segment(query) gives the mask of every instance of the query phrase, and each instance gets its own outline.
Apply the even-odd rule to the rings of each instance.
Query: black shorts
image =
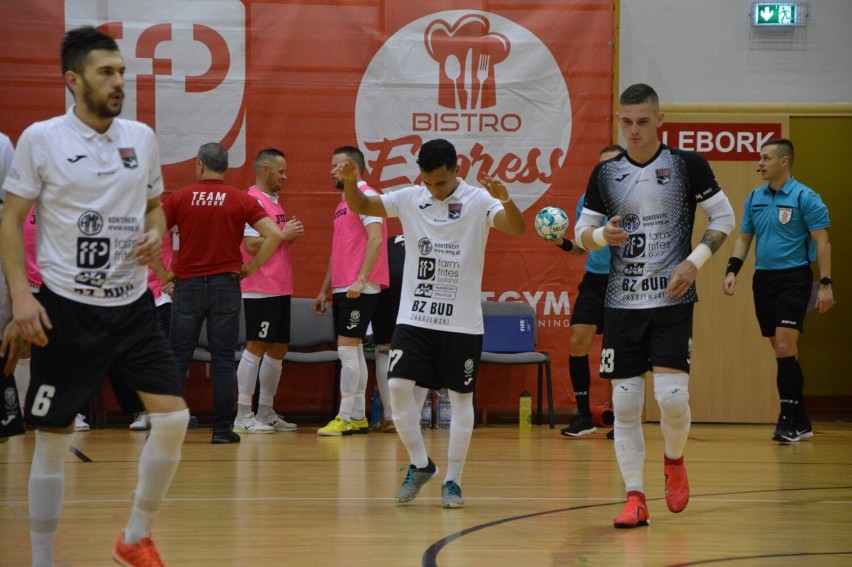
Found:
[[[37,298],[45,308],[54,328],[47,331],[48,343],[45,347],[32,346],[31,381],[26,402],[27,422],[34,426],[63,428],[72,423],[79,408],[96,392],[107,377],[124,412],[131,413],[143,409],[137,392],[177,396],[183,396],[171,347],[160,326],[150,290],[134,302],[123,306],[92,306],[58,296],[43,285]]]
[[[332,304],[336,332],[338,336],[363,339],[366,335],[367,329],[375,311],[379,298],[377,293],[369,294],[361,293],[358,297],[353,299],[346,296],[346,292],[333,293]]]
[[[641,375],[655,367],[664,367],[678,369],[686,373],[690,371],[692,343],[692,327],[694,303],[645,309],[621,309],[605,308],[606,331],[603,336],[600,370],[600,377],[605,378],[628,378]]]
[[[809,266],[785,270],[755,270],[752,285],[755,309],[762,336],[767,337],[775,336],[777,327],[793,328],[803,332],[803,324],[811,292],[813,275]]]
[[[482,335],[459,333],[420,328],[409,325],[397,325],[392,341],[390,356],[388,377],[414,380],[420,386],[431,389],[447,388],[460,393],[474,392],[482,348]]]
[[[243,306],[246,328],[246,340],[251,341],[258,341],[266,343],[281,343],[286,344],[290,342],[291,319],[291,296],[274,296],[262,298],[243,298]]]
[[[579,292],[572,311],[570,322],[571,326],[579,324],[592,325],[597,326],[597,334],[601,334],[604,329],[604,303],[609,276],[608,274],[598,274],[586,272],[578,288]]]
[[[371,321],[375,344],[386,344],[390,343],[396,326],[396,321],[399,308],[402,284],[402,280],[398,279],[390,281],[390,286],[384,289],[380,292],[377,305]]]

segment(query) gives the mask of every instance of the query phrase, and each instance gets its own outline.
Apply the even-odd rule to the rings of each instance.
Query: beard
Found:
[[[124,94],[119,88],[105,97],[98,98],[96,94],[87,81],[83,78],[83,89],[82,93],[83,99],[89,111],[101,118],[115,118],[121,113],[123,100],[119,101],[118,108],[112,108],[109,104],[111,95],[117,93]]]

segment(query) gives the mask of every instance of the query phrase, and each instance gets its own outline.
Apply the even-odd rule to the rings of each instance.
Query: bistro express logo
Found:
[[[419,182],[416,157],[422,142],[443,137],[454,144],[460,156],[461,176],[472,182],[485,173],[506,183],[521,210],[528,208],[549,188],[554,171],[562,165],[567,154],[572,125],[569,94],[559,66],[546,46],[532,33],[508,19],[490,13],[455,10],[433,14],[409,23],[387,40],[370,63],[361,82],[356,105],[356,129],[361,149],[380,188],[401,187]]]

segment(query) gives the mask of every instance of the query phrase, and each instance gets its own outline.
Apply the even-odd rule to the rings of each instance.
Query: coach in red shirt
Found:
[[[228,151],[219,143],[207,143],[200,147],[196,162],[197,183],[176,192],[163,203],[168,228],[177,226],[180,245],[172,267],[175,287],[172,309],[170,338],[180,378],[184,380],[203,322],[207,320],[207,329],[214,374],[213,380],[214,396],[212,444],[239,443],[240,437],[231,430],[236,380],[234,358],[238,337],[241,300],[240,278],[252,274],[270,257],[282,240],[281,231],[256,200],[240,190],[225,183],[224,177],[228,167]],[[264,239],[258,252],[249,263],[243,264],[240,248],[246,223],[255,228]]]

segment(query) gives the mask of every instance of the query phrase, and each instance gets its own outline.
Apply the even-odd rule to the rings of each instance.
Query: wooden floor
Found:
[[[646,424],[647,449],[646,484],[652,526],[631,530],[615,530],[610,522],[622,509],[623,490],[611,442],[600,433],[579,439],[564,439],[556,431],[537,427],[525,434],[510,426],[487,426],[475,430],[462,484],[467,507],[457,510],[440,509],[440,479],[429,484],[415,501],[400,506],[393,498],[408,460],[396,434],[375,434],[342,438],[317,438],[314,426],[275,435],[245,435],[240,445],[210,446],[208,430],[188,431],[182,462],[155,527],[155,539],[166,563],[172,566],[532,566],[828,565],[852,565],[852,424],[815,423],[815,438],[798,444],[782,445],[770,441],[772,426],[694,425],[685,455],[693,494],[687,509],[678,516],[667,511],[663,498],[662,445],[658,425]],[[109,565],[112,546],[128,515],[137,459],[146,435],[118,428],[75,434],[74,453],[67,458],[65,503],[56,548],[59,565],[88,566]],[[0,566],[29,565],[26,490],[34,436],[30,433],[0,445]],[[440,468],[445,469],[448,431],[426,431],[427,449]]]

